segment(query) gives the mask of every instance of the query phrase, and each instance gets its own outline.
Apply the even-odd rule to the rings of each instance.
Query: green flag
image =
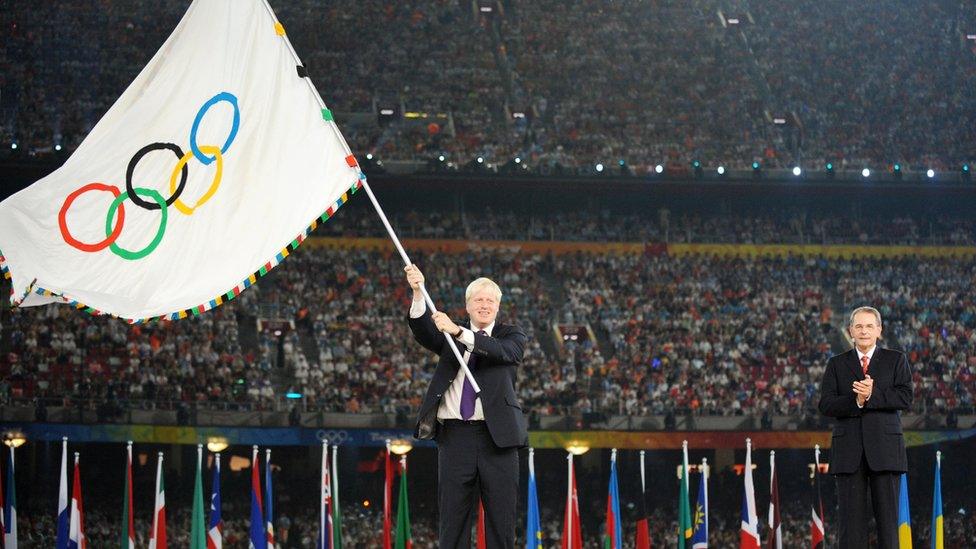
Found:
[[[690,508],[688,484],[688,466],[686,461],[682,466],[682,477],[679,481],[680,487],[678,536],[678,547],[682,549],[686,546],[686,540],[692,537],[693,529]]]
[[[412,545],[409,512],[406,462],[405,457],[401,457],[401,475],[397,514],[396,535],[395,549],[411,549]]]
[[[190,549],[207,549],[202,484],[202,445],[198,445],[198,457],[196,470],[191,522]]]
[[[339,473],[337,463],[337,453],[338,447],[334,445],[332,459],[332,498],[333,520],[332,528],[333,538],[333,544],[332,549],[342,549],[342,534],[341,515],[339,491]]]

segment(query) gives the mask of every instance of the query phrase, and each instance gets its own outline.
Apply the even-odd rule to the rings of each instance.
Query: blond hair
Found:
[[[468,302],[474,294],[484,289],[491,291],[496,299],[500,302],[502,297],[502,292],[499,286],[495,282],[488,278],[484,277],[480,277],[469,284],[466,289],[465,294],[465,301]]]

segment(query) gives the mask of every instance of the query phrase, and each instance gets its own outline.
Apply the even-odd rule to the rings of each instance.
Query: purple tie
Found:
[[[465,375],[460,403],[460,412],[463,420],[469,420],[474,414],[475,408],[475,404],[477,396],[469,379]],[[467,362],[469,369],[473,371],[473,368],[476,361],[475,355],[471,352]],[[480,335],[487,335],[483,329],[477,332]]]

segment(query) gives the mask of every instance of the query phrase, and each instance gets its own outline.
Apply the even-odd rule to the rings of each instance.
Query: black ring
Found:
[[[153,143],[144,147],[135,153],[129,162],[126,173],[126,188],[129,199],[138,206],[148,210],[160,210],[162,206],[152,201],[147,201],[136,194],[132,180],[136,165],[141,159],[145,155],[155,150],[171,150],[177,157],[178,161],[183,159],[184,153],[180,147],[172,143]],[[183,191],[188,177],[188,166],[184,164],[181,171],[181,177],[179,185],[173,195],[166,200],[167,206],[171,206],[179,197]]]

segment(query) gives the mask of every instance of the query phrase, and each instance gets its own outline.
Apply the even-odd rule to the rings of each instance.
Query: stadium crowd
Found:
[[[624,159],[639,173],[661,162],[673,169],[686,169],[694,158],[742,169],[755,161],[771,167],[819,166],[832,161],[838,168],[893,165],[953,171],[972,159],[966,144],[976,108],[974,47],[965,37],[974,20],[958,1],[936,0],[920,3],[892,0],[872,3],[802,0],[785,8],[771,0],[616,2],[507,1],[473,3],[431,0],[403,4],[345,0],[327,3],[304,0],[274,6],[323,97],[335,112],[377,114],[381,107],[397,111],[387,125],[373,116],[351,118],[343,128],[355,152],[389,159],[426,161],[441,155],[459,167],[479,157],[498,166],[518,156],[545,172],[554,166],[591,170],[594,163]],[[41,6],[14,3],[0,14],[0,138],[3,154],[46,154],[58,145],[71,152],[145,64],[177,24],[188,2],[73,0]],[[428,113],[428,117],[403,118],[405,112]]]

